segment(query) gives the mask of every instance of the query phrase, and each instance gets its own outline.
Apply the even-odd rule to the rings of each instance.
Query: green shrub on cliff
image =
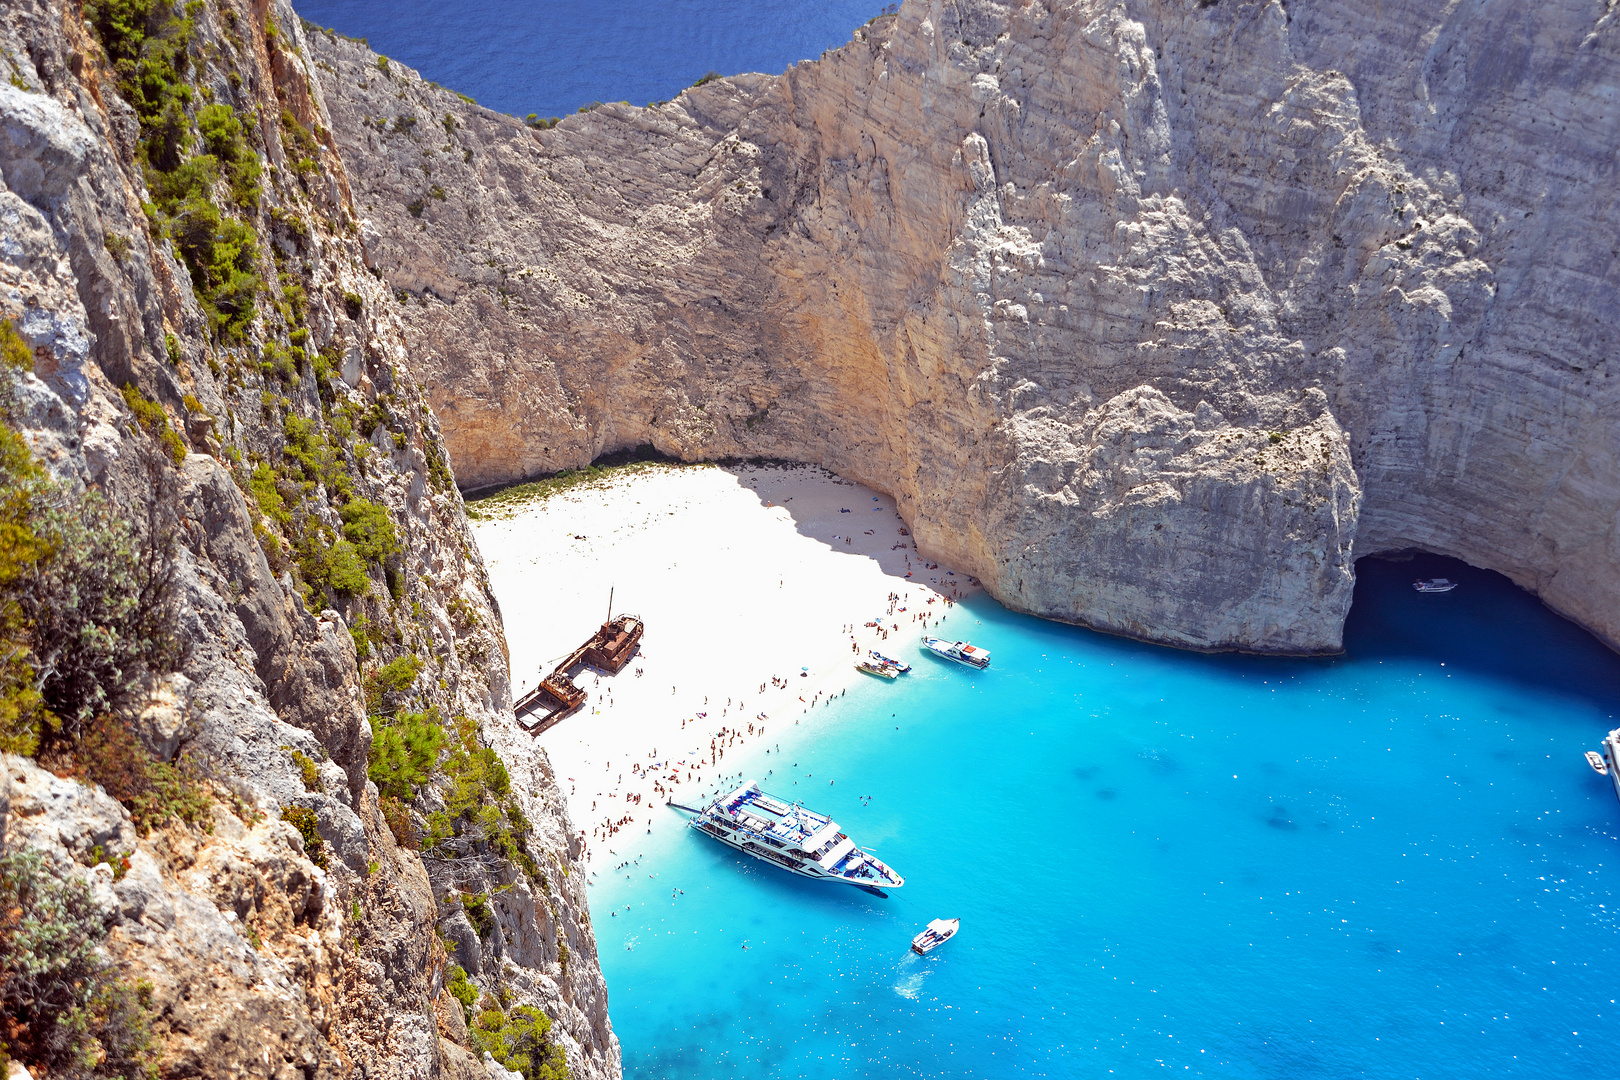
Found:
[[[235,204],[245,209],[252,207],[257,201],[260,194],[259,182],[262,170],[258,157],[246,142],[241,123],[230,105],[214,104],[198,109],[196,116],[197,125],[210,154],[221,164],[230,183]]]
[[[9,745],[27,752],[49,743],[68,753],[92,717],[122,713],[139,702],[147,676],[172,671],[179,660],[174,627],[172,534],[157,512],[138,530],[97,492],[78,493],[53,483],[38,470],[15,434],[7,431],[0,441],[0,630],[12,644],[2,671],[17,675],[19,662],[31,670],[33,691],[11,693],[1,711],[9,718],[3,736]]]
[[[521,1005],[504,1012],[492,998],[486,998],[478,1014],[471,1033],[479,1048],[487,1052],[503,1067],[521,1074],[527,1080],[568,1080],[565,1051],[547,1038],[552,1020],[534,1006]]]
[[[225,214],[213,203],[212,188],[223,170],[237,207],[248,210],[258,203],[261,166],[233,109],[223,104],[203,106],[193,119],[187,111],[195,96],[184,80],[192,65],[193,21],[204,5],[193,0],[177,18],[173,6],[153,0],[87,0],[84,16],[113,64],[119,91],[134,109],[141,126],[139,153],[154,200],[147,208],[155,236],[172,239],[191,276],[196,296],[216,334],[226,341],[239,341],[254,315],[254,298],[262,285],[256,270],[258,255],[257,235],[248,224]],[[192,156],[195,127],[207,152]]]
[[[151,1009],[150,986],[123,982],[97,949],[107,932],[87,887],[81,881],[58,879],[47,870],[39,852],[26,849],[0,856],[0,1017],[4,1018],[0,1068],[11,1058],[30,1068],[37,1075],[68,1078],[88,1077],[127,1080],[156,1080],[157,1054],[150,1028]]]
[[[353,543],[359,555],[363,558],[381,563],[400,550],[393,522],[386,508],[368,500],[357,498],[345,504],[340,511],[344,536]]]
[[[323,869],[329,867],[324,841],[320,836],[318,830],[318,818],[314,811],[300,806],[289,806],[282,809],[281,819],[293,825],[299,833],[303,843],[304,854],[317,866]]]
[[[469,979],[465,970],[458,964],[451,963],[446,971],[445,988],[462,1006],[466,1019],[470,1022],[472,1018],[472,1010],[477,1001],[479,994],[478,988]]]
[[[428,782],[447,741],[436,707],[420,713],[402,713],[393,717],[371,716],[373,741],[367,777],[376,784],[382,796],[403,801],[414,799],[420,788]]]
[[[454,723],[455,730],[451,750],[441,769],[447,783],[438,790],[444,808],[427,816],[429,831],[424,847],[431,857],[444,861],[479,860],[493,854],[512,862],[544,889],[549,886],[526,845],[531,827],[513,795],[509,773],[496,752],[479,741],[477,725],[468,717],[457,716]]]
[[[20,591],[51,551],[48,541],[34,527],[32,516],[35,494],[43,474],[32,458],[24,441],[8,427],[0,425],[0,658],[0,751],[30,755],[37,749],[44,702],[35,683],[35,670],[30,661],[31,645],[27,612]],[[9,323],[0,323],[0,350],[10,346],[6,334],[16,337]]]

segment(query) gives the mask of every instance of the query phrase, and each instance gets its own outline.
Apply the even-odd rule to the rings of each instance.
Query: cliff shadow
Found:
[[[1586,699],[1608,712],[1620,711],[1620,656],[1587,630],[1566,619],[1501,574],[1440,555],[1420,552],[1394,557],[1367,556],[1356,562],[1357,581],[1352,607],[1345,625],[1345,653],[1353,659],[1422,658],[1539,690]],[[1454,591],[1438,594],[1419,594],[1411,585],[1417,579],[1444,577],[1458,584]]]
[[[738,485],[754,493],[763,506],[785,510],[799,533],[840,553],[874,561],[885,576],[896,579],[895,586],[922,585],[956,599],[982,591],[974,578],[918,556],[915,543],[892,498],[840,477],[820,466],[764,460],[721,463],[720,468],[737,479]]]

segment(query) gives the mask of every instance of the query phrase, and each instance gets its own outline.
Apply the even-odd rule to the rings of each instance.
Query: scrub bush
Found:
[[[186,446],[170,426],[167,414],[159,403],[146,398],[134,384],[126,383],[121,392],[124,400],[133,413],[139,426],[159,441],[168,455],[177,465],[183,462],[186,456]]]
[[[531,879],[546,887],[541,871],[526,846],[531,827],[513,795],[509,773],[494,750],[479,743],[476,723],[463,715],[455,720],[455,738],[442,768],[447,783],[439,792],[444,808],[429,815],[425,849],[432,857],[445,862],[472,861],[478,863],[506,860],[522,869]]]
[[[97,492],[77,494],[19,470],[15,445],[10,459],[0,466],[23,484],[7,483],[4,512],[9,519],[0,522],[0,611],[6,611],[13,635],[25,636],[40,709],[34,717],[33,735],[49,743],[75,744],[93,717],[123,713],[138,704],[146,677],[175,670],[179,660],[172,589],[175,572],[172,533],[160,515],[167,503],[161,495],[154,498],[149,519],[138,531]]]
[[[477,1001],[479,994],[478,988],[469,979],[465,970],[458,964],[451,964],[448,968],[444,987],[461,1005],[468,1022],[472,1017],[472,1010]]]
[[[151,988],[144,983],[131,986],[119,979],[96,949],[106,935],[99,913],[83,881],[58,879],[46,870],[40,853],[27,849],[0,856],[0,1039],[0,1068],[11,1058],[49,1077],[157,1080],[157,1056],[150,1028]]]
[[[357,497],[344,505],[340,511],[344,535],[355,547],[358,554],[363,558],[381,563],[400,550],[393,521],[385,507]]]
[[[480,938],[486,937],[495,924],[494,915],[489,906],[487,895],[483,893],[462,895],[462,905],[473,928]]]
[[[301,779],[306,791],[321,791],[318,767],[315,761],[300,751],[294,750],[290,753],[294,763],[299,770]]]
[[[293,825],[301,835],[304,853],[317,866],[324,869],[329,866],[324,842],[318,833],[318,818],[314,811],[301,806],[289,806],[282,809],[281,819]]]
[[[548,1039],[551,1020],[536,1007],[523,1005],[504,1011],[491,999],[486,998],[484,1008],[479,1012],[471,1033],[479,1048],[489,1053],[501,1065],[524,1076],[526,1080],[568,1080],[565,1051]]]
[[[50,762],[56,770],[98,784],[128,809],[138,833],[143,836],[175,819],[211,831],[211,798],[188,772],[185,763],[169,763],[155,760],[127,727],[111,717],[102,716],[89,723],[72,751],[72,765]]]
[[[411,801],[428,781],[448,740],[440,723],[437,708],[418,713],[402,713],[394,717],[371,717],[373,741],[367,775],[376,784],[382,796],[402,801]]]

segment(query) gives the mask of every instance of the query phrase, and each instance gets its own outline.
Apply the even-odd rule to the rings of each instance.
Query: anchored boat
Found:
[[[864,673],[888,680],[898,679],[899,671],[887,665],[867,660],[860,660],[855,663],[856,669]]]
[[[688,825],[748,855],[807,878],[853,885],[878,895],[888,895],[882,890],[902,887],[904,879],[875,856],[858,848],[829,817],[764,794],[754,781],[749,781],[695,813]]]
[[[868,658],[877,663],[893,669],[898,673],[909,673],[911,669],[909,664],[887,656],[874,650],[869,650]]]
[[[1445,578],[1419,579],[1413,583],[1414,589],[1421,593],[1443,593],[1448,592],[1456,588],[1458,584]]]
[[[1605,775],[1609,778],[1618,798],[1620,798],[1620,727],[1609,732],[1603,740],[1601,753],[1590,751],[1586,752],[1586,758],[1593,769],[1601,775]]]
[[[929,922],[924,930],[913,938],[910,949],[920,954],[925,955],[938,947],[957,933],[960,925],[960,919],[936,919]]]
[[[963,641],[948,642],[936,637],[925,635],[922,640],[923,648],[943,658],[981,670],[990,667],[990,652]]]

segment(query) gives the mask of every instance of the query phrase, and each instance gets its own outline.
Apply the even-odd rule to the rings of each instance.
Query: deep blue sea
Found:
[[[727,75],[751,71],[774,73],[848,42],[854,29],[879,12],[886,0],[591,0],[456,0],[295,0],[296,11],[310,21],[368,41],[373,49],[419,70],[424,77],[471,96],[489,108],[515,115],[562,116],[592,102],[627,100],[638,105],[669,99],[711,70]]]
[[[1301,1080],[1349,1077],[1595,1077],[1616,1075],[1620,803],[1581,757],[1612,726],[1620,699],[1620,658],[1497,575],[1428,556],[1410,562],[1362,561],[1344,657],[1316,661],[1193,655],[1013,615],[985,598],[958,607],[944,627],[993,650],[994,667],[980,674],[903,649],[915,672],[895,684],[864,683],[794,728],[779,752],[733,750],[725,764],[831,815],[908,879],[889,899],[791,877],[683,827],[685,815],[663,809],[654,833],[619,846],[640,864],[600,878],[591,905],[628,1077],[1137,1077],[1183,1075]],[[908,954],[908,940],[932,917],[961,917],[962,933],[927,959]],[[1452,594],[1419,596],[1409,582],[1435,574],[1462,581]]]

